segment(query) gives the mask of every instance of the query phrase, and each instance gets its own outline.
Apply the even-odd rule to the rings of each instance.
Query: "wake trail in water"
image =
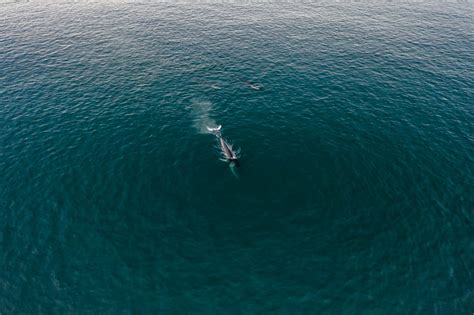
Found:
[[[213,118],[209,117],[212,110],[212,103],[208,101],[193,100],[190,106],[190,108],[194,117],[193,120],[193,126],[198,132],[202,134],[206,134],[210,133],[207,127],[215,127],[217,126],[216,122]]]

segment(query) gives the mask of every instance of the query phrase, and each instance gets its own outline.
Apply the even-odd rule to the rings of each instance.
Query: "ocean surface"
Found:
[[[369,3],[365,2],[277,2],[179,3],[146,1],[2,2],[0,11],[0,314],[473,314],[474,308],[474,3],[470,2]],[[240,166],[232,168],[221,159],[216,139],[205,127],[222,125],[222,136],[240,152]]]

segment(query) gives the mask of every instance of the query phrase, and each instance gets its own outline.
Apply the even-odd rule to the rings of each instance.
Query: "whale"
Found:
[[[262,90],[263,88],[263,86],[257,83],[253,83],[252,81],[249,81],[247,80],[243,82],[249,87],[254,90]]]
[[[225,159],[230,162],[237,163],[238,161],[237,153],[233,150],[231,145],[228,144],[224,138],[223,138],[220,130],[221,130],[222,125],[218,125],[220,126],[214,128],[208,127],[207,126],[208,131],[215,135],[218,139],[219,145],[219,147]]]

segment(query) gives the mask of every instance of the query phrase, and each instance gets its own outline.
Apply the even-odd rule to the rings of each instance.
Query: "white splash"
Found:
[[[207,128],[210,127],[216,127],[217,125],[214,119],[210,118],[210,114],[212,110],[212,103],[208,101],[197,100],[193,100],[190,106],[193,116],[193,124],[197,131],[200,133],[206,134],[210,132]]]

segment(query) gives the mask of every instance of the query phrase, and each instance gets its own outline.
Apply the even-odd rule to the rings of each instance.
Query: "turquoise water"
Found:
[[[474,308],[474,11],[472,3],[241,3],[225,4],[160,3],[150,2],[0,3],[0,314],[472,314]],[[220,160],[215,137],[206,133],[204,126],[222,124],[224,137],[242,152],[240,167],[233,169]],[[261,90],[252,89],[247,81],[261,85]]]

